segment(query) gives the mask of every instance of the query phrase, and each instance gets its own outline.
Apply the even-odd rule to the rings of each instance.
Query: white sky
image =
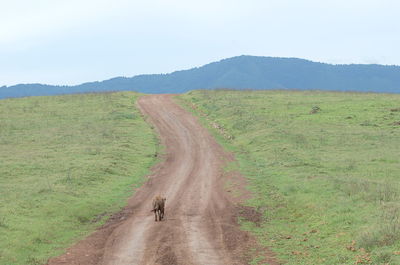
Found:
[[[194,67],[225,58],[244,54],[263,56],[296,57],[331,63],[361,63],[400,64],[400,1],[396,0],[204,0],[200,1],[182,0],[44,0],[0,0],[0,86],[36,82],[54,84],[76,84],[88,81],[101,80],[117,76],[131,76],[144,73],[164,73]]]

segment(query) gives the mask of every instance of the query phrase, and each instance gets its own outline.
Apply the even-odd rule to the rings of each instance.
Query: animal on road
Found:
[[[155,221],[161,221],[164,217],[165,204],[166,198],[160,196],[156,196],[153,200],[153,209],[150,211],[154,212],[155,216]]]

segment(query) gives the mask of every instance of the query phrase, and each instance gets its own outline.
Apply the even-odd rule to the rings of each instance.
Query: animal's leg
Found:
[[[154,210],[155,218],[156,223],[157,221],[157,210]]]

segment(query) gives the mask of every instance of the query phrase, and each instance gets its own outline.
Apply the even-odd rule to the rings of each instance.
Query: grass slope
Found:
[[[130,92],[118,93],[71,95],[49,97],[37,97],[18,99],[0,100],[0,265],[13,265],[44,264],[49,257],[61,253],[64,248],[85,235],[104,222],[109,213],[117,211],[124,205],[126,198],[132,194],[133,188],[141,184],[149,168],[155,161],[154,155],[157,150],[157,139],[134,105],[139,94]]]
[[[298,92],[288,91],[250,91],[244,92],[228,91],[192,91],[180,97],[185,105],[194,109],[204,122],[210,124],[220,143],[236,154],[239,169],[249,180],[249,189],[254,192],[254,198],[247,202],[250,206],[254,206],[264,217],[259,225],[242,219],[243,227],[253,232],[265,246],[270,246],[286,264],[400,264],[400,188],[398,179],[400,175],[400,96],[383,94],[339,93],[311,91]],[[310,114],[314,107],[316,113]]]

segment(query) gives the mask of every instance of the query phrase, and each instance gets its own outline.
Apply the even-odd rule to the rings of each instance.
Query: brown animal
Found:
[[[160,196],[156,196],[153,200],[153,209],[150,211],[154,212],[155,216],[155,221],[161,221],[164,217],[165,204],[166,198],[164,198]],[[158,215],[158,220],[157,218]]]

